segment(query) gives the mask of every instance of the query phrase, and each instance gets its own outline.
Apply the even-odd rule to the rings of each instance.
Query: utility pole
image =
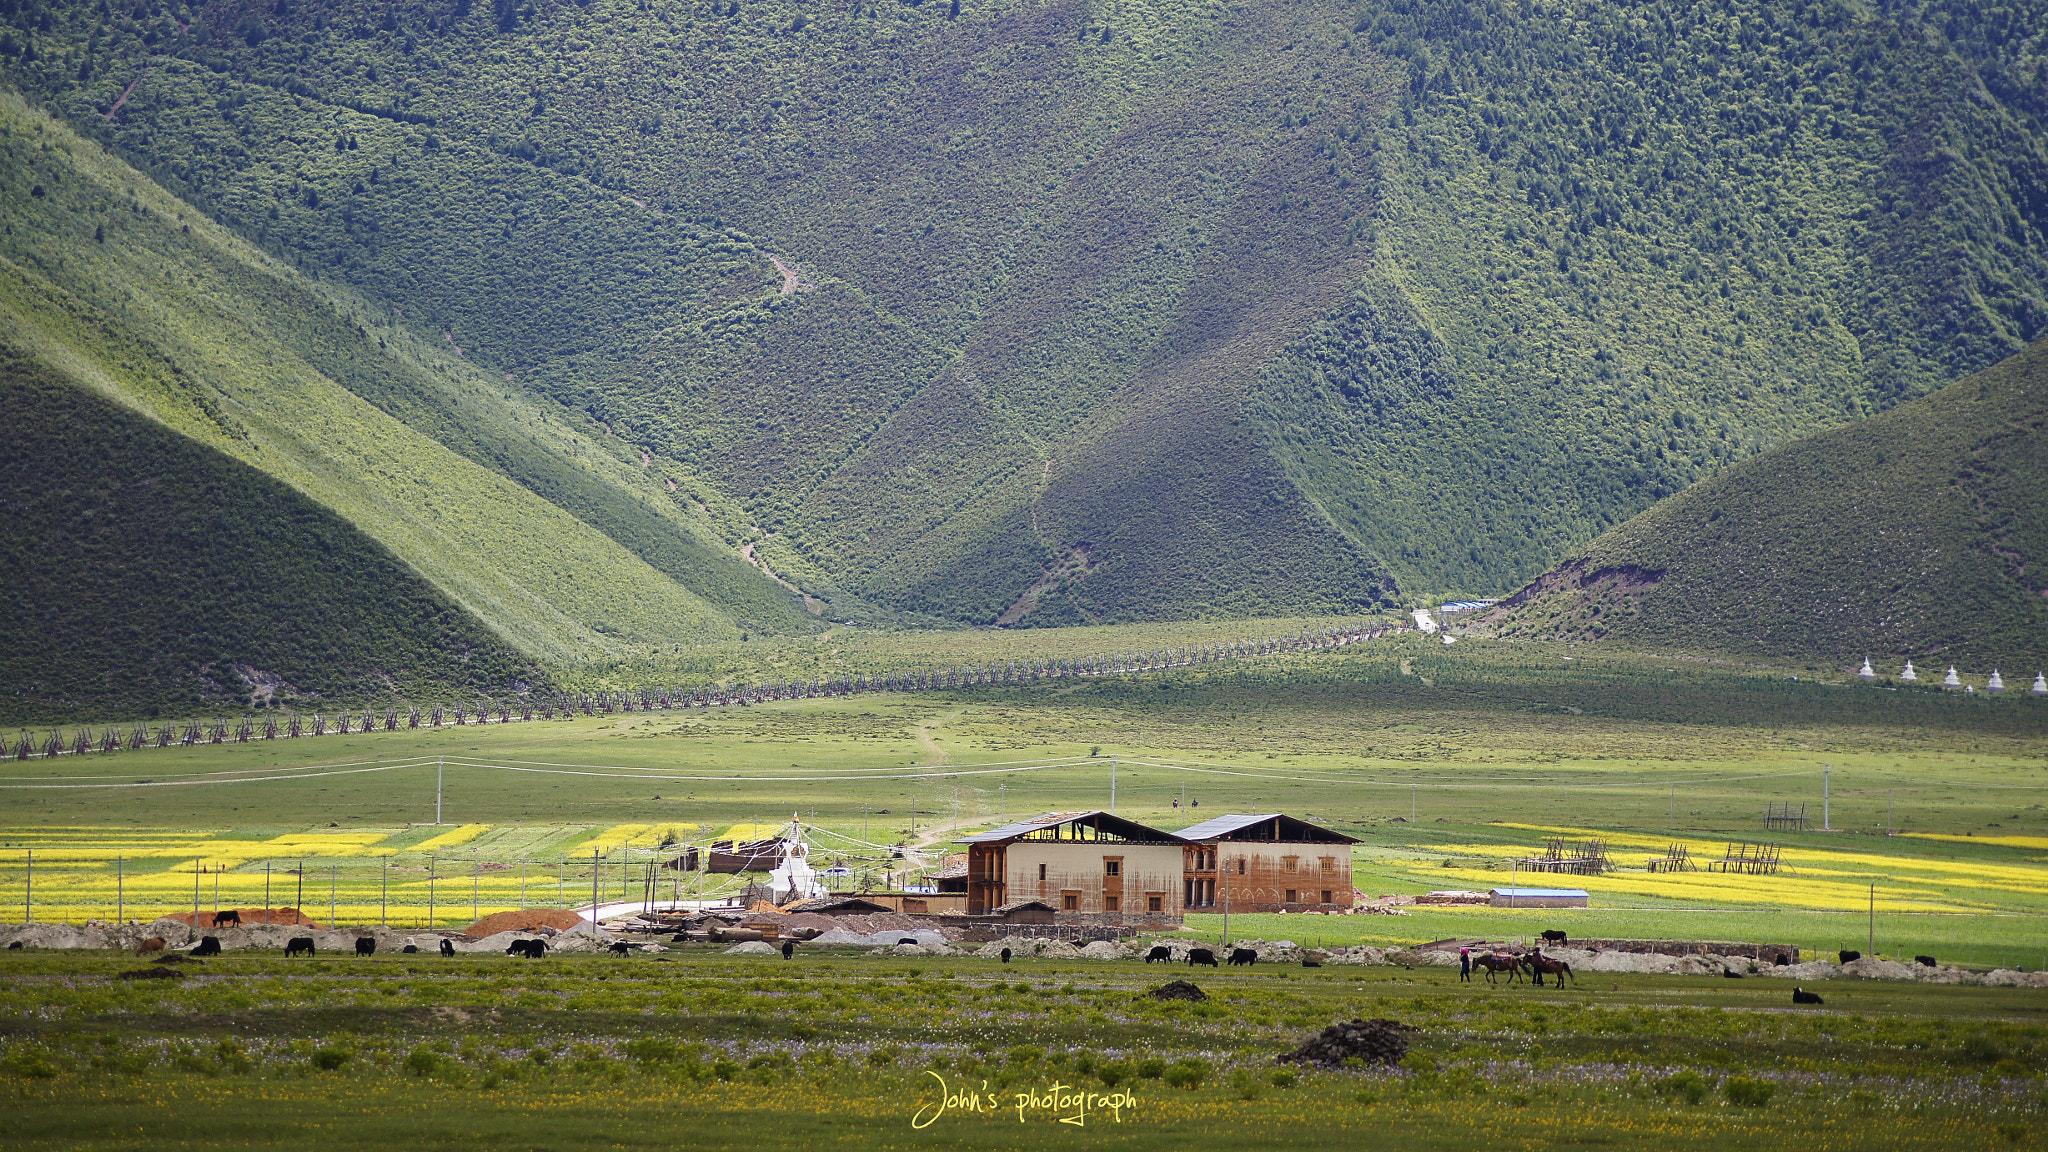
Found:
[[[427,927],[431,928],[434,922],[436,906],[436,891],[435,858],[430,855],[429,864],[429,891],[430,897]]]
[[[592,897],[591,922],[595,928],[598,918],[599,888],[599,860],[598,853],[594,848],[593,854]]]
[[[305,863],[303,857],[297,871],[298,875],[297,882],[297,894],[295,898],[295,913],[303,920],[303,890]]]
[[[193,925],[196,930],[199,926],[200,885],[201,869],[201,858],[195,858],[194,877]]]
[[[435,825],[441,827],[443,808],[443,781],[445,769],[445,755],[437,760],[436,816]]]
[[[1892,833],[1893,827],[1893,790],[1887,789],[1887,818],[1886,829],[1888,835]]]
[[[33,865],[33,849],[28,849],[27,854],[27,869],[25,886],[24,907],[25,924],[33,922],[32,913]]]
[[[1823,831],[1831,831],[1830,806],[1830,781],[1831,769],[1825,764],[1823,770]]]
[[[1112,768],[1110,792],[1111,814],[1115,814],[1117,806],[1117,778],[1118,756],[1112,755]]]
[[[382,861],[382,881],[380,901],[380,925],[389,928],[388,909],[388,895],[389,861],[388,857]]]
[[[338,919],[337,908],[336,890],[338,879],[338,865],[330,864],[330,918],[329,929],[335,928]]]
[[[124,923],[124,858],[117,855],[117,912],[116,921],[117,925]]]
[[[1875,886],[1873,881],[1870,885],[1868,933],[1866,953],[1875,957],[1874,938],[1874,920]]]
[[[272,865],[270,861],[266,861],[264,892],[264,922],[267,926],[272,922],[271,913],[271,891]]]

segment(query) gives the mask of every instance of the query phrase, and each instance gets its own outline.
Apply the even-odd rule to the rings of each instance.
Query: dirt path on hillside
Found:
[[[768,254],[768,258],[782,276],[781,294],[790,294],[815,290],[816,285],[803,277],[798,270],[776,255]]]
[[[801,597],[806,609],[814,615],[821,615],[826,603],[811,596],[796,585],[775,572],[769,565],[755,554],[755,542],[749,542],[741,547],[740,553],[744,559],[773,581]]]

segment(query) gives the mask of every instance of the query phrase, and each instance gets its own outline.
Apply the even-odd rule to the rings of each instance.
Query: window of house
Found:
[[[1118,877],[1121,873],[1121,858],[1104,858],[1104,876],[1109,877]]]
[[[1290,904],[1298,902],[1297,898],[1298,894],[1296,889],[1287,889],[1284,893],[1284,902]]]
[[[1120,898],[1115,895],[1105,895],[1104,900],[1105,911],[1115,912],[1119,910]]]
[[[1038,878],[1041,882],[1047,880],[1047,865],[1042,862],[1038,866]]]
[[[1069,911],[1078,911],[1079,894],[1075,893],[1064,893],[1062,896],[1062,910]]]
[[[1147,896],[1147,910],[1151,912],[1159,912],[1163,911],[1163,895],[1155,895]]]
[[[1331,872],[1335,871],[1336,865],[1336,861],[1334,857],[1322,857],[1320,861],[1322,871],[1327,872]]]
[[[1322,890],[1320,894],[1320,903],[1324,904],[1328,904],[1332,903],[1332,890]]]
[[[1292,873],[1297,871],[1298,857],[1289,856],[1283,858],[1283,862],[1284,872]]]
[[[1243,876],[1246,872],[1246,861],[1241,858],[1235,862],[1236,864],[1236,873]]]

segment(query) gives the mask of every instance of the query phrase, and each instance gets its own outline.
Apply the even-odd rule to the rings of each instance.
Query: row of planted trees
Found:
[[[487,701],[303,713],[295,710],[239,718],[84,726],[68,732],[54,727],[39,737],[23,729],[12,741],[0,735],[0,758],[16,760],[177,746],[238,743],[350,733],[562,719],[611,713],[752,705],[765,702],[874,693],[948,690],[1066,678],[1137,674],[1292,652],[1319,651],[1391,634],[1399,625],[1306,628],[1294,635],[1253,640],[1211,642],[1176,648],[1062,659],[1033,659],[853,675],[814,681],[529,694],[514,701]]]

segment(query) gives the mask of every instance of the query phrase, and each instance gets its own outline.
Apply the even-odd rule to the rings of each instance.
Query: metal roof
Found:
[[[1224,835],[1278,815],[1277,813],[1251,815],[1231,814],[1218,816],[1181,830],[1174,834],[1179,838],[1187,840],[1198,840]]]
[[[1008,842],[1055,825],[1092,820],[1094,826],[1130,841],[1169,843],[1174,841],[1173,834],[1118,817],[1101,810],[1049,813],[1016,822],[985,832],[959,838],[953,842],[967,844]]]
[[[1288,825],[1291,835],[1273,837],[1272,842],[1308,842],[1357,843],[1357,839],[1282,813],[1232,814],[1218,816],[1179,831],[1173,835],[1184,841],[1204,841],[1220,839],[1267,821]]]

